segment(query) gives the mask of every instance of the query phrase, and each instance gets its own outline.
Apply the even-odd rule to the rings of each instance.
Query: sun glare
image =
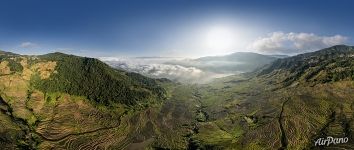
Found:
[[[215,51],[223,52],[232,50],[235,46],[236,42],[236,34],[234,30],[232,28],[224,26],[214,26],[216,27],[209,28],[206,32],[205,40],[205,44],[206,48],[210,50]]]

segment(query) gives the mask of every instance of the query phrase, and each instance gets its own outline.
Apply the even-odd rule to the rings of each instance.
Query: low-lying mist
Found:
[[[186,59],[176,58],[154,57],[138,57],[136,58],[99,58],[108,64],[113,67],[118,69],[122,69],[127,71],[139,73],[149,77],[156,78],[165,78],[169,79],[173,81],[184,83],[192,83],[192,84],[196,83],[200,84],[209,82],[213,79],[227,76],[233,73],[225,73],[215,72],[204,69],[199,68],[194,65],[192,60]]]
[[[149,77],[156,78],[166,78],[171,80],[180,82],[185,83],[207,83],[213,79],[235,74],[252,71],[272,62],[279,58],[272,56],[259,54],[255,53],[245,52],[240,52],[222,56],[215,56],[203,57],[196,59],[177,58],[169,57],[146,57],[124,58],[105,57],[100,59],[113,67],[124,70],[139,73]]]

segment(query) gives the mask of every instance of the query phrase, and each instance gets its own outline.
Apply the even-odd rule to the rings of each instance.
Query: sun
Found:
[[[235,32],[234,29],[231,28],[226,26],[215,26],[210,28],[206,31],[205,42],[206,48],[209,50],[214,50],[222,52],[223,51],[227,51],[232,50],[235,46],[237,37]]]

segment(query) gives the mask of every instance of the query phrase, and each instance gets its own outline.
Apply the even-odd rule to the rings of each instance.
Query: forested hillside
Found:
[[[150,99],[163,99],[165,92],[156,82],[156,80],[145,77],[138,74],[125,72],[119,70],[113,69],[104,63],[94,58],[86,58],[58,53],[50,54],[39,56],[37,61],[52,61],[57,63],[57,67],[55,68],[55,72],[50,78],[43,80],[38,76],[34,76],[33,79],[35,83],[34,87],[45,92],[65,92],[74,95],[85,96],[90,99],[102,104],[109,105],[112,103],[121,103],[129,105],[133,105],[140,101],[147,101]]]
[[[322,83],[333,82],[343,80],[354,80],[354,48],[350,46],[338,45],[318,51],[310,53],[301,54],[296,56],[287,58],[279,59],[261,71],[259,75],[271,74],[272,75],[281,75],[288,76],[282,81],[284,85],[297,84],[304,82],[309,83]]]
[[[313,52],[276,60],[272,63],[255,71],[221,78],[207,84],[187,84],[175,83],[165,79],[151,79],[138,74],[114,69],[96,59],[57,53],[38,56],[25,56],[4,52],[0,52],[0,143],[6,149],[206,149],[246,149],[250,150],[257,149],[349,149],[353,148],[354,126],[354,83],[353,79],[354,53],[353,47],[340,45]],[[348,138],[349,142],[335,145],[323,146],[315,146],[314,141],[328,136]]]

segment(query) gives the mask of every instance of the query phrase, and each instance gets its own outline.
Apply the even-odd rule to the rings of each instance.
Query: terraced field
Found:
[[[149,147],[185,149],[188,145],[188,139],[187,135],[191,132],[195,113],[193,110],[197,108],[198,101],[193,100],[193,87],[186,87],[182,85],[170,89],[171,96],[167,101],[162,104],[151,105],[150,107],[136,110],[137,109],[127,108],[122,105],[115,105],[113,109],[102,106],[98,106],[81,96],[75,96],[59,92],[53,93],[44,93],[33,88],[30,81],[27,77],[29,73],[36,73],[38,69],[31,70],[27,65],[23,65],[26,74],[22,73],[7,74],[0,77],[1,83],[1,115],[2,119],[1,124],[4,127],[2,133],[5,142],[12,141],[5,144],[9,149],[13,149],[19,145],[25,148],[53,149],[139,149]],[[51,66],[44,63],[41,64],[45,66]]]
[[[234,92],[232,99],[228,96],[224,98],[220,96],[214,99],[216,106],[210,106],[207,112],[211,117],[210,122],[219,123],[219,127],[209,128],[209,130],[217,130],[215,132],[225,131],[231,135],[238,135],[237,132],[241,134],[230,143],[217,143],[216,145],[226,149],[230,148],[243,149],[302,149],[310,147],[314,148],[314,140],[320,137],[325,137],[328,135],[339,137],[353,137],[352,128],[353,102],[354,90],[352,81],[346,81],[323,85],[317,85],[314,87],[307,86],[291,87],[277,90],[267,89],[267,85],[263,85],[260,80],[251,80],[243,81],[238,78],[235,82],[225,81],[227,88],[218,86],[212,87],[208,86],[202,89],[207,90],[210,95],[227,95]],[[240,86],[246,86],[253,82],[259,83],[258,86],[263,86],[263,89],[260,88],[248,89],[249,92],[243,93],[243,89],[240,91],[236,89]],[[344,144],[335,147],[349,148],[353,143]],[[215,141],[210,141],[210,139],[204,144],[215,144]],[[210,135],[210,133],[206,134],[200,134],[202,137]],[[336,133],[327,129],[336,130]],[[219,135],[214,137],[223,137]],[[218,105],[225,107],[217,107]],[[229,137],[225,133],[225,137]],[[206,99],[211,97],[207,96]]]
[[[279,65],[271,65],[255,72],[221,78],[207,84],[191,85],[175,83],[164,79],[154,80],[139,75],[109,68],[96,60],[60,54],[48,55],[56,59],[50,60],[32,56],[20,56],[13,54],[6,57],[1,57],[0,70],[0,143],[4,149],[77,149],[81,150],[102,149],[235,149],[350,149],[354,146],[353,134],[354,126],[353,116],[354,112],[354,79],[350,72],[354,72],[352,55],[344,56],[353,51],[352,47],[342,50],[337,50],[344,55],[335,55],[329,50],[302,55],[278,61]],[[77,62],[87,68],[81,71],[88,70],[96,75],[90,76],[74,75],[83,78],[79,81],[90,81],[91,88],[101,89],[106,88],[106,84],[116,87],[110,95],[100,96],[102,93],[88,89],[81,91],[79,86],[73,89],[61,86],[62,82],[58,79],[75,73],[68,71],[63,76],[57,67],[67,68],[69,64],[61,63],[63,57],[71,61]],[[327,146],[315,146],[315,141],[319,138],[326,138],[327,136],[338,137],[348,137],[348,143],[334,144]],[[329,61],[311,68],[307,63],[309,58],[315,62],[319,59]],[[104,83],[91,81],[90,77],[101,76]],[[52,87],[52,82],[61,85],[49,90],[43,90],[42,87]],[[77,81],[73,78],[63,82],[69,85]],[[118,95],[117,99],[105,100],[101,97],[111,98]],[[38,83],[44,84],[38,89]],[[340,46],[331,49],[344,48]],[[121,89],[127,93],[119,91]],[[323,71],[314,71],[319,69]]]

